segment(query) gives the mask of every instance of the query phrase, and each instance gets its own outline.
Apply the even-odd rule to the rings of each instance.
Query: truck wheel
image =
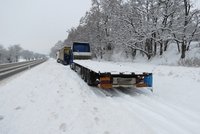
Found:
[[[82,79],[84,79],[84,71],[82,67],[81,68],[80,74]]]
[[[70,68],[73,70],[74,70],[74,64],[72,64],[74,63],[70,64]]]
[[[86,83],[87,81],[87,71],[88,70],[84,69],[83,74],[84,75],[83,78]]]
[[[92,85],[91,82],[91,74],[89,70],[87,72],[87,83],[90,87]]]

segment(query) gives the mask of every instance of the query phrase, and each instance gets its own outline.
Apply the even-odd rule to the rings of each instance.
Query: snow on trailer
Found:
[[[135,72],[137,74],[143,73],[142,70],[139,70],[133,67],[127,66],[121,65],[123,64],[119,64],[112,62],[101,61],[87,60],[74,60],[74,63],[84,66],[90,69],[95,72],[99,72],[104,73],[110,72],[112,74],[121,74],[119,73],[128,74],[132,74],[132,72]]]
[[[136,70],[134,67],[126,66],[121,65],[110,62],[102,62],[90,60],[74,60],[72,65],[71,68],[81,75],[81,77],[89,84],[87,85],[97,86],[104,89],[109,89],[115,87],[149,87],[151,91],[152,89],[152,73],[142,72],[140,70]]]

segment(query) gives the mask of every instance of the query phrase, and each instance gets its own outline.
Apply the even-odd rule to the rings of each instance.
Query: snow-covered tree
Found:
[[[56,52],[63,47],[64,47],[64,43],[62,41],[58,41],[51,49],[50,54],[49,53],[50,57],[55,58],[56,58]]]
[[[190,0],[182,0],[179,7],[179,12],[176,13],[177,17],[178,16],[176,21],[174,21],[174,26],[175,26],[173,30],[174,36],[176,41],[181,44],[181,47],[179,47],[179,51],[181,51],[181,58],[185,58],[185,54],[189,49],[191,41],[194,39],[195,35],[200,35],[199,31],[200,21],[200,17],[199,15],[200,11],[192,8],[192,4]]]
[[[0,64],[3,63],[7,63],[8,61],[8,51],[2,46],[4,45],[0,45]]]
[[[188,0],[141,0],[92,0],[92,6],[89,12],[87,12],[85,16],[81,18],[80,24],[79,26],[68,31],[68,38],[65,40],[71,45],[73,41],[82,41],[91,43],[92,50],[96,55],[97,57],[104,58],[104,55],[108,57],[107,53],[111,52],[112,55],[113,50],[121,49],[128,54],[131,54],[134,58],[139,52],[141,53],[149,58],[156,55],[162,55],[167,49],[171,42],[176,42],[178,50],[181,54],[181,58],[184,58],[187,50],[189,50],[191,42],[195,39],[198,39],[200,31],[199,24],[200,26],[200,21],[199,10],[192,7],[192,3]]]
[[[9,57],[8,55],[8,60],[10,63],[13,62],[18,62],[22,48],[21,49],[20,45],[12,45],[14,46],[10,46],[8,49]]]
[[[23,58],[28,61],[35,59],[34,58],[34,53],[28,50],[23,50],[21,53],[22,58]]]
[[[7,63],[18,62],[20,57],[21,58],[22,58],[28,61],[38,59],[45,58],[47,57],[43,54],[35,53],[31,51],[27,50],[23,50],[20,46],[21,45],[13,45],[8,48],[8,50],[3,47],[3,45],[0,45],[0,64],[3,63]]]

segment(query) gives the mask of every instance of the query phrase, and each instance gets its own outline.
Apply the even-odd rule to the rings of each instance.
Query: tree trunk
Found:
[[[100,55],[101,59],[103,59],[103,54],[101,50]]]
[[[186,34],[187,29],[185,28],[187,27],[189,23],[188,18],[190,11],[190,6],[191,8],[190,1],[186,0],[184,0],[184,5],[185,9],[184,13],[185,11],[185,19],[183,32],[184,36],[182,40],[181,51],[181,57],[182,59],[185,58],[185,54],[187,49],[187,45]]]
[[[155,31],[152,35],[153,39],[152,37],[151,42],[152,46],[154,46],[153,51],[153,55],[155,56],[157,52],[157,43],[155,41],[156,35]]]
[[[164,51],[167,51],[168,46],[168,42],[170,41],[164,41]]]
[[[135,58],[136,54],[136,49],[132,49],[132,58]]]
[[[181,49],[181,58],[184,59],[185,58],[186,48],[186,42],[182,42]]]
[[[154,42],[154,57],[156,55],[157,51],[157,44],[158,43]]]
[[[163,42],[161,42],[160,45],[160,55],[164,54],[163,53]]]
[[[177,44],[178,51],[180,54],[180,46],[178,41],[176,42]]]
[[[153,55],[152,54],[152,49],[153,51],[152,43],[151,39],[146,39],[145,47],[146,45],[145,49],[148,53],[149,54]]]

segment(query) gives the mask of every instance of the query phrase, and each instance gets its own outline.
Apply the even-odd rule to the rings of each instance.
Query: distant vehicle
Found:
[[[63,47],[63,48],[58,51],[57,50],[56,56],[57,54],[57,61],[58,63],[62,63],[64,65],[69,65],[70,61],[71,54],[70,50],[71,52],[71,47]]]

